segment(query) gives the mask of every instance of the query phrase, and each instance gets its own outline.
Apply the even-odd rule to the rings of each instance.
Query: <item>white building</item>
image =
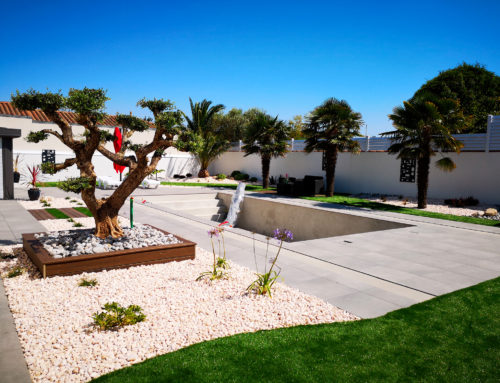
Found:
[[[29,111],[21,111],[13,107],[10,102],[0,102],[0,127],[12,129],[21,129],[21,138],[13,139],[13,150],[14,156],[20,154],[20,161],[19,172],[25,175],[27,165],[40,165],[42,161],[42,151],[47,150],[55,150],[55,163],[62,163],[65,159],[74,157],[73,152],[54,136],[50,135],[47,140],[36,143],[27,142],[26,137],[32,131],[38,131],[44,129],[52,129],[59,132],[59,127],[50,121],[46,115],[41,110]],[[191,154],[178,151],[174,148],[168,148],[156,168],[166,171],[160,175],[171,177],[175,174],[180,174],[184,175],[188,173],[196,174],[198,170],[197,162]],[[97,151],[92,159],[98,176],[110,176],[119,178],[113,167],[112,162]],[[76,164],[53,175],[44,175],[43,181],[54,181],[72,177],[76,177],[80,175]],[[75,136],[81,136],[84,131],[83,127],[76,122],[75,114],[71,112],[58,112],[64,120],[71,124]],[[142,144],[151,142],[154,135],[154,128],[144,132],[135,132],[130,140],[135,144]],[[108,130],[112,133],[117,125],[115,116],[107,116],[100,127]],[[114,151],[113,145],[111,141],[105,145],[110,151]]]

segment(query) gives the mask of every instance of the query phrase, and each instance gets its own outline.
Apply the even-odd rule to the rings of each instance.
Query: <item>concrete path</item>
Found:
[[[3,282],[0,277],[0,381],[3,383],[18,383],[31,382],[31,380],[16,330],[13,317],[10,311],[4,289]],[[0,245],[12,245],[22,243],[21,234],[28,232],[36,232],[45,231],[44,227],[16,201],[12,200],[0,200]]]
[[[0,200],[0,245],[11,245],[21,243],[21,234],[25,233],[45,231],[45,229],[36,219],[15,200]]]

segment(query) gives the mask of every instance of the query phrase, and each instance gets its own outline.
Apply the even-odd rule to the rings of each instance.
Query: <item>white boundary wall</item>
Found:
[[[432,158],[428,194],[429,198],[451,198],[473,196],[479,199],[481,203],[500,204],[500,152],[464,152],[460,154],[448,154],[455,162],[457,167],[454,171],[449,173],[440,170],[433,164],[440,158],[439,154]],[[335,191],[354,194],[361,193],[376,193],[392,195],[402,195],[408,197],[415,197],[417,193],[416,183],[399,182],[400,170],[400,162],[395,155],[390,155],[386,152],[363,152],[358,155],[347,153],[340,153],[337,163],[335,181]],[[325,172],[321,170],[322,160],[322,152],[315,152],[308,154],[301,152],[290,152],[284,158],[272,159],[271,164],[270,175],[275,176],[288,174],[289,177],[303,178],[304,175],[313,175],[324,176]],[[256,155],[245,157],[243,152],[226,152],[210,166],[210,174],[224,173],[228,175],[234,170],[240,170],[261,179],[261,166],[260,157]]]

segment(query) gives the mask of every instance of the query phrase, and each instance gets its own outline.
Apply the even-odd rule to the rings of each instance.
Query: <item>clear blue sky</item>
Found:
[[[391,129],[387,116],[392,108],[411,96],[422,84],[444,70],[464,62],[481,64],[500,75],[500,32],[497,21],[500,14],[500,1],[432,1],[414,2],[394,1],[300,1],[197,2],[102,1],[98,2],[10,1],[2,5],[2,30],[4,38],[0,55],[0,100],[9,100],[12,92],[29,88],[67,91],[71,87],[102,87],[109,91],[108,113],[132,111],[143,117],[147,113],[134,106],[139,98],[169,98],[185,112],[188,108],[188,97],[198,100],[205,98],[232,108],[260,107],[285,119],[308,112],[329,96],[347,100],[355,110],[361,112],[371,135]]]

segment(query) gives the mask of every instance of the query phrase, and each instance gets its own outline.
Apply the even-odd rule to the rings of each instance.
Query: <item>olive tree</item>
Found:
[[[95,235],[101,238],[111,236],[115,238],[124,236],[118,220],[118,213],[128,197],[157,166],[163,153],[167,148],[175,145],[174,136],[180,134],[182,115],[169,100],[139,100],[138,105],[151,111],[154,117],[154,126],[141,118],[129,115],[117,115],[117,121],[124,130],[124,142],[120,151],[116,154],[105,147],[106,142],[112,141],[115,136],[108,131],[99,127],[105,116],[104,110],[107,99],[104,89],[70,89],[67,96],[60,93],[47,92],[43,93],[33,90],[22,93],[18,91],[12,97],[13,106],[21,110],[30,110],[41,109],[51,121],[57,125],[60,130],[46,129],[29,133],[27,140],[36,143],[46,139],[51,135],[56,137],[74,153],[74,157],[67,159],[62,163],[52,164],[47,170],[52,173],[77,165],[81,177],[68,179],[60,184],[63,190],[79,193],[95,219]],[[129,174],[117,189],[107,198],[96,198],[96,173],[91,159],[97,151],[113,162],[129,168]],[[154,136],[152,141],[143,145],[133,145],[130,140],[134,132],[141,132],[154,128]],[[60,115],[59,110],[74,111],[78,124],[84,127],[84,134],[80,136],[76,135],[72,126]],[[136,155],[126,155],[126,150],[131,151]]]

